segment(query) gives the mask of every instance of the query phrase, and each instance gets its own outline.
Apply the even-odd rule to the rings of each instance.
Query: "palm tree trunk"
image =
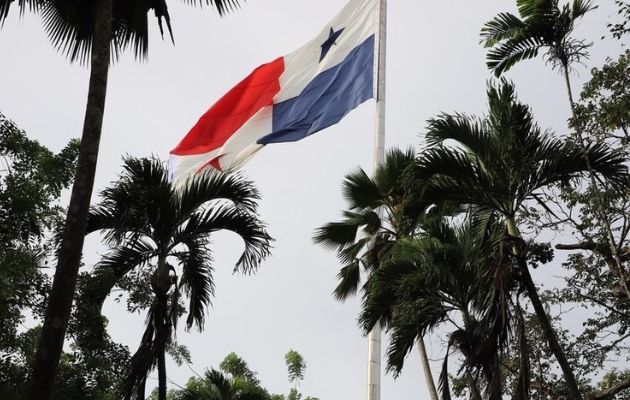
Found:
[[[167,392],[166,379],[167,381],[165,358],[165,352],[160,352],[158,356],[158,400],[167,400]]]
[[[599,216],[600,223],[602,228],[605,232],[617,273],[627,297],[630,299],[630,293],[627,276],[621,260],[619,249],[615,243],[611,226],[605,211],[605,204],[602,195],[589,159],[586,152],[586,147],[582,128],[579,124],[576,117],[575,107],[569,75],[568,66],[564,64],[563,71],[571,110],[575,123],[575,127],[578,139],[578,143],[582,152],[589,174],[591,184],[595,190],[596,200],[596,206]]]
[[[418,342],[418,349],[420,357],[421,364],[425,379],[427,387],[428,388],[431,400],[439,400],[434,380],[432,376],[431,369],[429,362],[423,337],[419,337]]]
[[[561,368],[572,399],[579,400],[582,398],[574,373],[567,359],[564,351],[551,324],[550,320],[539,297],[536,287],[529,272],[526,260],[521,255],[521,251],[519,246],[515,245],[514,250],[522,275],[522,279],[531,302],[534,308],[538,320],[549,345]],[[509,235],[516,238],[521,239],[520,233],[513,218],[507,218],[506,223]]]
[[[77,169],[59,252],[57,266],[50,294],[41,336],[39,341],[33,375],[31,400],[49,400],[52,394],[52,390],[62,349],[73,300],[85,233],[87,218],[94,181],[105,103],[110,53],[112,10],[112,0],[99,0],[96,5],[96,15],[91,57],[91,69],[87,103]]]
[[[158,362],[158,400],[166,400],[167,390],[167,380],[165,360],[166,345],[170,334],[168,318],[168,294],[171,284],[169,267],[165,257],[159,257],[155,284],[154,288],[158,304],[158,308],[156,314],[156,347]]]

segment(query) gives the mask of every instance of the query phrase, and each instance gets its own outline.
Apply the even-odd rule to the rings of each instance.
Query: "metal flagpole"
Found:
[[[386,85],[386,36],[387,14],[387,0],[379,0],[379,22],[378,34],[376,43],[377,57],[376,109],[375,116],[374,157],[374,170],[384,161],[385,155],[385,125]],[[367,400],[380,400],[381,384],[381,328],[378,323],[368,335],[368,367]]]

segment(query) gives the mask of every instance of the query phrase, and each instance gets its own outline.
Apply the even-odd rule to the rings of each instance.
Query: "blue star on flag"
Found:
[[[321,45],[321,49],[322,49],[320,57],[320,62],[324,59],[335,43],[345,28],[341,28],[337,31],[335,31],[331,26],[328,39]]]

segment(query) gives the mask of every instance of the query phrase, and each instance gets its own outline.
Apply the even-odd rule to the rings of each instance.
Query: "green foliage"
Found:
[[[303,398],[302,394],[299,392],[294,388],[292,388],[287,396],[281,395],[274,395],[269,399],[272,400],[319,400],[318,398],[309,396]]]
[[[591,69],[592,77],[584,86],[578,103],[575,108],[575,118],[570,122],[574,126],[579,126],[590,135],[593,140],[605,141],[610,144],[623,147],[625,151],[629,151],[630,141],[630,50],[626,50],[617,60],[608,59],[604,67]]]
[[[619,19],[617,23],[609,23],[607,26],[615,38],[620,39],[626,34],[630,33],[630,2],[623,0],[615,0],[614,2],[618,8],[617,15]]]
[[[506,81],[488,86],[489,111],[487,117],[480,119],[462,114],[444,115],[430,120],[426,141],[430,146],[417,160],[410,176],[411,184],[422,187],[424,197],[438,203],[446,201],[466,205],[473,205],[489,212],[497,212],[507,218],[515,217],[527,200],[535,200],[540,190],[558,183],[578,182],[588,171],[582,150],[570,140],[560,140],[537,126],[529,108],[517,100],[514,86]],[[596,142],[585,149],[594,171],[618,186],[623,186],[627,177],[627,169],[624,163],[626,157]],[[420,201],[428,201],[421,197]]]
[[[0,113],[0,168],[0,243],[20,244],[25,247],[40,242],[48,231],[54,228],[64,214],[57,202],[62,190],[66,189],[72,181],[77,160],[79,143],[74,139],[56,155],[37,142],[27,138],[24,132]]]
[[[148,322],[139,347],[128,367],[128,375],[121,390],[125,397],[143,398],[148,371],[155,367],[169,346],[181,361],[187,361],[188,355],[172,345],[172,337],[180,317],[187,313],[186,325],[188,329],[196,325],[199,330],[203,329],[206,312],[214,292],[210,235],[219,230],[229,230],[239,235],[245,243],[245,249],[233,270],[249,273],[255,270],[269,254],[271,240],[256,213],[259,194],[252,184],[240,176],[209,172],[192,178],[181,188],[172,187],[163,164],[156,160],[127,158],[125,162],[122,177],[101,193],[102,201],[92,208],[88,220],[88,232],[101,231],[110,250],[96,267],[92,277],[86,286],[80,309],[83,316],[79,321],[101,320],[100,311],[105,298],[116,285],[131,291],[129,310],[147,309]],[[104,324],[100,323],[100,335],[104,336]]]
[[[45,267],[52,248],[50,240],[64,216],[64,210],[59,204],[60,193],[69,187],[73,179],[78,153],[78,141],[73,140],[57,154],[31,139],[0,112],[0,398],[7,399],[20,398],[23,392],[20,388],[25,385],[33,362],[35,342],[39,334],[39,329],[33,329],[18,335],[18,329],[27,311],[37,317],[42,316],[50,279],[40,270]],[[85,366],[76,366],[65,355],[62,371],[74,368],[74,372]],[[72,384],[84,390],[76,392],[86,394],[91,391],[76,383]],[[68,384],[61,387],[68,388],[71,382],[61,381]]]
[[[192,357],[188,348],[184,345],[179,344],[173,340],[167,344],[166,348],[166,352],[168,353],[178,366],[182,366],[184,363],[188,364],[192,364]]]
[[[604,376],[598,385],[598,389],[601,391],[607,390],[622,382],[630,380],[630,370],[619,371],[613,368],[613,370],[604,375]],[[630,399],[630,393],[625,392],[611,397],[614,400],[626,400]]]
[[[71,351],[63,353],[60,361],[58,374],[52,398],[56,400],[116,400],[113,389],[119,382],[123,374],[125,366],[129,360],[129,355],[125,348],[107,349],[98,356],[85,353],[73,345]],[[41,327],[37,326],[17,336],[18,345],[12,355],[9,368],[3,370],[3,380],[0,386],[0,398],[8,400],[26,400],[27,393],[24,389],[27,385],[34,361],[36,348],[41,332]]]
[[[348,206],[341,221],[329,223],[319,228],[313,238],[315,242],[336,253],[342,266],[338,275],[339,284],[333,292],[337,300],[344,300],[356,294],[361,284],[361,272],[365,271],[368,275],[377,269],[380,262],[384,260],[396,239],[411,234],[423,209],[422,205],[405,203],[405,190],[401,184],[403,172],[414,159],[413,149],[403,150],[393,149],[386,155],[384,163],[378,167],[372,178],[364,170],[358,169],[346,175],[343,183],[342,190]],[[378,210],[384,210],[381,215]]]
[[[247,362],[233,352],[226,356],[220,365],[224,373],[213,369],[206,371],[203,376],[193,377],[189,379],[184,388],[171,390],[168,395],[168,400],[297,400],[319,400],[313,397],[305,397],[295,388],[291,389],[287,396],[279,394],[270,394],[255,377],[257,373],[249,369]],[[304,359],[296,352],[290,351],[292,361],[301,364],[302,371],[305,367]],[[149,399],[157,400],[157,391],[154,391]]]
[[[448,331],[448,348],[444,358],[444,366],[440,379],[440,385],[444,396],[450,391],[448,383],[448,359],[457,354],[464,356],[456,379],[461,378],[476,391],[482,390],[495,400],[501,396],[500,354],[513,330],[513,302],[519,287],[516,265],[508,258],[502,257],[503,228],[495,222],[489,222],[484,229],[479,226],[479,217],[469,217],[463,226],[452,226],[446,218],[438,218],[421,224],[423,233],[412,239],[400,240],[394,247],[390,257],[369,279],[360,319],[365,331],[369,331],[377,321],[384,321],[391,338],[387,351],[388,369],[397,376],[402,370],[405,358],[418,339],[435,330]],[[468,376],[475,376],[474,382],[469,382]]]
[[[506,72],[521,61],[536,57],[541,51],[545,51],[547,60],[552,66],[566,69],[573,63],[588,57],[587,49],[591,45],[583,40],[579,40],[571,37],[578,20],[597,6],[590,0],[573,0],[568,4],[560,5],[558,0],[517,0],[519,16],[508,13],[500,13],[492,20],[486,23],[481,31],[482,42],[486,48],[490,48],[487,55],[487,67],[494,72],[497,77]]]
[[[65,214],[57,202],[62,190],[68,187],[72,180],[78,152],[78,141],[71,141],[60,153],[55,154],[37,142],[29,139],[17,126],[0,113],[0,327],[0,353],[12,354],[15,349],[17,328],[23,317],[22,311],[30,309],[37,315],[41,315],[44,297],[48,284],[48,279],[39,269],[47,264],[47,258],[50,248],[47,238],[60,222]]]
[[[68,55],[72,61],[78,60],[85,61],[89,58],[96,19],[94,1],[90,2],[88,7],[82,2],[66,0],[19,0],[18,4],[22,13],[26,9],[35,11],[42,15],[45,28],[54,46]],[[116,59],[125,49],[131,48],[137,57],[146,57],[148,49],[148,15],[151,11],[157,20],[158,26],[163,37],[165,24],[172,40],[174,41],[170,18],[166,0],[135,2],[131,3],[125,0],[113,0],[112,31],[112,36],[111,40],[113,53]],[[202,0],[189,2],[193,5],[209,6],[215,9],[221,16],[239,7],[239,0]],[[13,0],[0,0],[0,26],[7,16]]]
[[[306,367],[306,363],[304,359],[298,352],[293,350],[289,350],[285,356],[285,361],[287,368],[288,372],[288,376],[289,382],[293,383],[298,387],[300,383],[304,378]]]
[[[231,375],[234,377],[242,378],[257,384],[260,383],[256,377],[256,373],[250,370],[247,362],[235,353],[231,351],[224,359],[220,364],[219,367],[222,371]]]
[[[568,271],[564,287],[551,290],[546,294],[552,303],[563,306],[569,304],[583,312],[583,328],[570,339],[580,355],[574,362],[579,372],[585,376],[594,376],[604,369],[610,359],[618,359],[623,362],[630,361],[627,350],[630,326],[630,307],[604,233],[599,224],[597,194],[604,198],[604,211],[612,226],[613,239],[619,250],[623,267],[628,271],[630,256],[630,240],[628,229],[630,222],[630,190],[628,186],[597,192],[589,185],[582,188],[561,186],[559,192],[546,197],[546,203],[556,211],[556,217],[546,223],[571,236],[558,246],[560,250],[570,252],[563,266]],[[608,60],[605,66],[592,70],[592,79],[586,83],[576,107],[576,115],[570,124],[581,127],[588,133],[590,141],[599,143],[627,155],[629,148],[627,125],[630,120],[627,108],[630,104],[630,82],[628,78],[630,53],[626,52],[616,60]]]

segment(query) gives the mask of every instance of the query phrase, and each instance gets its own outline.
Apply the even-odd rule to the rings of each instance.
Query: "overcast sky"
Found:
[[[262,191],[261,213],[276,241],[273,255],[254,276],[230,275],[243,244],[232,234],[218,234],[214,239],[217,294],[203,333],[178,331],[178,340],[190,348],[196,372],[215,365],[231,350],[242,356],[272,392],[285,393],[289,390],[283,356],[291,347],[304,355],[308,366],[302,392],[326,400],[360,399],[365,397],[367,342],[356,325],[359,300],[337,303],[331,296],[339,266],[333,254],[313,245],[310,238],[317,226],[338,219],[344,206],[339,187],[345,174],[358,165],[371,170],[374,102],[365,103],[337,125],[297,143],[266,146],[245,166],[244,172]],[[316,35],[346,2],[339,0],[249,0],[241,10],[221,19],[211,10],[190,8],[177,1],[169,2],[176,44],[160,40],[157,24],[152,24],[149,60],[139,63],[127,54],[111,69],[99,163],[96,178],[96,193],[117,177],[122,155],[165,157],[209,106],[257,66],[296,49]],[[482,113],[485,109],[485,84],[489,78],[478,33],[483,23],[501,11],[515,11],[514,0],[453,0],[433,1],[391,0],[389,6],[387,93],[387,146],[418,146],[427,119],[443,111]],[[31,136],[56,151],[81,132],[88,81],[88,68],[70,63],[49,44],[38,17],[27,14],[21,20],[15,8],[0,32],[0,110]],[[514,80],[522,100],[531,105],[540,124],[564,135],[569,110],[562,78],[537,60],[523,63],[507,76]],[[618,41],[599,40],[614,9],[612,0],[607,0],[579,26],[578,33],[594,43],[591,59],[574,76],[576,84],[589,78],[588,70],[620,52]],[[411,353],[399,380],[383,377],[382,399],[428,399],[415,351]],[[144,329],[144,315],[129,315],[123,305],[109,300],[105,308],[113,338],[135,350]],[[92,266],[103,250],[96,235],[87,239],[83,259]],[[192,373],[186,366],[178,368],[171,362],[168,371],[170,380],[182,386]],[[436,333],[427,342],[433,359],[443,356],[443,339]],[[539,283],[547,278],[539,273]],[[440,371],[436,361],[434,375]]]

